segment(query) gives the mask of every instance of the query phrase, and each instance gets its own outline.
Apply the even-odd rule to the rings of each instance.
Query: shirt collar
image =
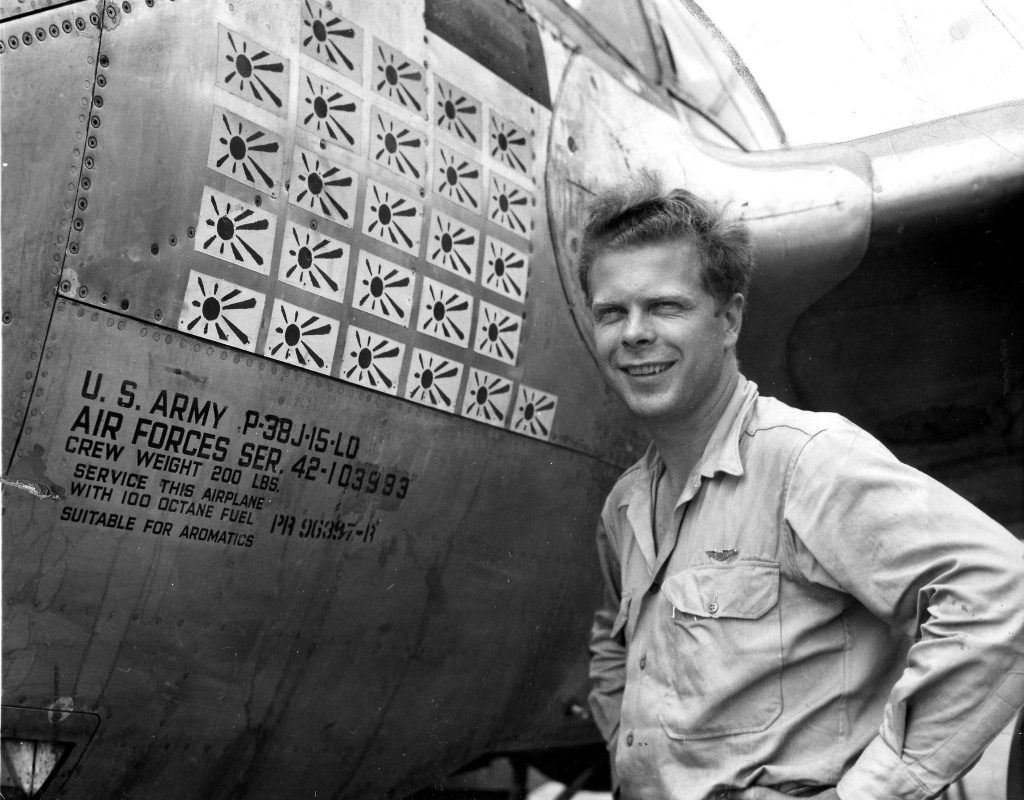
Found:
[[[754,403],[758,396],[757,384],[740,375],[732,397],[714,429],[699,463],[694,470],[704,477],[713,477],[720,472],[736,476],[741,476],[744,472],[740,451],[740,441],[745,430]],[[648,494],[651,477],[661,474],[662,466],[661,456],[651,442],[640,462],[643,478],[635,483],[636,493]],[[623,498],[621,505],[629,505],[634,499],[633,492]]]
[[[712,477],[720,472],[736,476],[742,475],[744,471],[740,453],[740,441],[745,430],[754,403],[758,396],[757,385],[740,374],[732,397],[714,430],[698,466],[701,476]]]

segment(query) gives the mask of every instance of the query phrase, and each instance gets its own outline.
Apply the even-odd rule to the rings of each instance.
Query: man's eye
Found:
[[[656,303],[652,308],[653,312],[667,314],[676,313],[681,310],[679,303],[665,301]]]
[[[609,308],[602,308],[600,309],[596,309],[593,313],[595,322],[606,324],[621,318],[622,314],[621,309]]]

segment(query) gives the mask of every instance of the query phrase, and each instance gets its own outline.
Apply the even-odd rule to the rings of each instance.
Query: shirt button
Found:
[[[639,665],[640,669],[643,670],[645,669],[646,661],[646,655],[643,655],[640,660]]]
[[[633,733],[629,733],[626,738],[626,742],[627,746],[632,746],[634,739]]]
[[[719,607],[717,603],[711,601],[707,607],[708,612],[711,614],[715,614],[718,610]]]

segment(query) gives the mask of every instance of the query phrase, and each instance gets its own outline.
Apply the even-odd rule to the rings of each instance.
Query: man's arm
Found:
[[[1012,535],[962,498],[923,474],[899,462],[874,439],[851,426],[818,434],[806,445],[793,468],[785,500],[785,515],[793,532],[798,561],[810,579],[851,594],[876,615],[916,639],[909,652],[905,669],[891,692],[878,735],[839,783],[838,792],[842,800],[914,799],[930,798],[966,771],[1024,703],[1024,547]]]
[[[603,579],[603,592],[601,605],[596,613],[591,631],[590,648],[590,675],[592,687],[589,697],[589,704],[596,724],[608,746],[614,775],[614,758],[623,690],[625,683],[625,654],[624,633],[619,615],[621,604],[621,574],[618,555],[608,537],[603,521],[600,521],[597,532],[597,547],[600,567]]]

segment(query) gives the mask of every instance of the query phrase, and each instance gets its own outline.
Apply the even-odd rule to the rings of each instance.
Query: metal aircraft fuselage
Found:
[[[594,367],[575,267],[583,202],[601,186],[645,166],[731,207],[752,225],[759,266],[740,359],[762,390],[808,407],[841,410],[1010,525],[1020,526],[1021,371],[1020,288],[995,268],[1020,254],[1007,231],[1024,198],[1022,106],[1008,106],[931,126],[926,137],[898,133],[847,145],[751,154],[703,144],[657,84],[637,75],[578,14],[559,2],[140,0],[65,3],[2,0],[3,322],[3,735],[6,742],[59,742],[47,792],[65,798],[394,797],[418,788],[483,754],[593,744],[597,734],[586,714],[588,624],[600,590],[592,528],[607,488],[646,444]]]

